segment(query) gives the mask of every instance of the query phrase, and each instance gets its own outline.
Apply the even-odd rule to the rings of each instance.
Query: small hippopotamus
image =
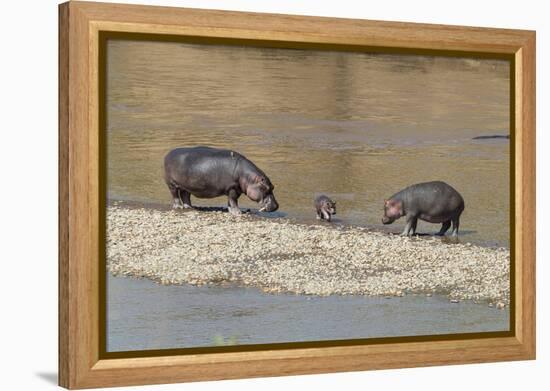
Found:
[[[324,195],[319,195],[321,196],[316,197],[314,201],[314,205],[316,209],[317,219],[323,219],[329,222],[331,221],[331,215],[336,215],[336,202],[332,200],[328,197]]]
[[[458,233],[460,216],[463,211],[465,206],[463,198],[454,188],[442,181],[434,181],[432,182],[420,183],[408,187],[395,194],[384,202],[384,216],[382,219],[383,224],[390,224],[397,219],[406,215],[406,225],[402,235],[407,236],[415,234],[418,219],[432,223],[442,223],[442,227],[437,235],[443,236],[450,227],[452,222],[452,235],[457,237]]]
[[[228,208],[229,212],[236,215],[241,213],[237,201],[241,194],[246,194],[248,198],[261,204],[260,211],[274,212],[279,206],[273,193],[274,186],[265,173],[244,156],[234,151],[200,146],[201,147],[180,148],[174,149],[167,154],[164,160],[165,181],[173,198],[173,208],[192,208],[190,197],[192,195],[198,198],[212,198],[224,195],[228,196]]]

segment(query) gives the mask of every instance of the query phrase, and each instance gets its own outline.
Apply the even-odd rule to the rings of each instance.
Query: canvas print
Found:
[[[105,42],[105,222],[106,352],[117,352],[412,337],[429,336],[475,335],[510,331],[511,253],[511,137],[510,62],[506,60],[455,56],[279,48],[176,42],[116,38]]]

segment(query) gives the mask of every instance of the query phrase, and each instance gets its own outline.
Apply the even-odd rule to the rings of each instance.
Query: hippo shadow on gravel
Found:
[[[342,219],[334,217],[331,217],[331,220],[329,221],[323,219],[319,219],[311,220],[311,224],[315,225],[324,226],[344,227],[347,226],[346,221]],[[367,226],[366,226],[362,228],[371,228]]]
[[[185,213],[193,211],[204,212],[210,213],[215,212],[230,213],[228,207],[218,206],[194,206],[189,209],[171,209],[180,213]],[[257,209],[249,208],[241,208],[242,214],[246,214],[255,215],[260,217],[271,218],[283,218],[287,216],[287,213],[281,211],[269,212],[261,212]]]
[[[431,237],[436,238],[441,238],[442,242],[446,243],[455,244],[463,242],[467,242],[468,241],[460,240],[467,236],[478,232],[474,230],[461,230],[461,235],[460,237],[449,235],[440,235],[436,232],[417,232],[410,237],[427,238]],[[392,235],[400,236],[401,232],[394,231],[390,231],[389,234]]]

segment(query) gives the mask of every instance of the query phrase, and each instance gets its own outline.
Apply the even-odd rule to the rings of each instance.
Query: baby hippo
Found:
[[[331,215],[336,215],[336,202],[332,200],[328,197],[324,195],[319,195],[321,196],[316,197],[314,201],[314,205],[316,209],[317,219],[323,219],[329,222],[331,221]]]
[[[443,236],[450,227],[452,222],[452,235],[457,237],[458,233],[460,216],[464,209],[465,205],[462,197],[452,186],[440,181],[435,181],[412,185],[397,193],[384,202],[384,216],[382,219],[383,224],[390,224],[397,219],[403,216],[406,216],[406,225],[402,235],[409,236],[415,234],[418,219],[432,223],[443,223],[438,235]]]

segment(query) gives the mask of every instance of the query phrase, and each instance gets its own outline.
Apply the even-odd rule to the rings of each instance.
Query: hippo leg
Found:
[[[418,221],[418,219],[414,219],[411,225],[411,233],[409,234],[414,235],[416,234],[416,230]]]
[[[329,222],[331,221],[331,217],[330,213],[329,213],[325,210],[321,210],[321,214],[322,213],[324,219]]]
[[[459,216],[457,216],[452,219],[452,236],[456,237],[457,235],[458,237],[459,223]]]
[[[316,217],[319,221],[320,220],[323,218],[321,213],[322,212],[318,211],[316,213]]]
[[[436,235],[440,236],[444,236],[448,229],[450,228],[451,224],[451,220],[446,220],[448,221],[443,222],[440,230]]]
[[[236,215],[238,215],[243,214],[242,213],[238,205],[238,199],[240,195],[238,192],[233,189],[229,191],[228,196],[228,210],[231,214]]]
[[[183,205],[183,208],[189,209],[193,207],[192,206],[190,198],[190,193],[187,191],[180,189],[179,190],[179,197]]]
[[[172,207],[175,209],[182,209],[184,206],[179,196],[179,189],[175,186],[169,182],[168,187],[173,198],[173,203]]]
[[[416,227],[417,221],[417,216],[415,215],[408,215],[407,217],[406,224],[405,228],[401,235],[402,236],[411,236],[414,231],[413,227]]]

